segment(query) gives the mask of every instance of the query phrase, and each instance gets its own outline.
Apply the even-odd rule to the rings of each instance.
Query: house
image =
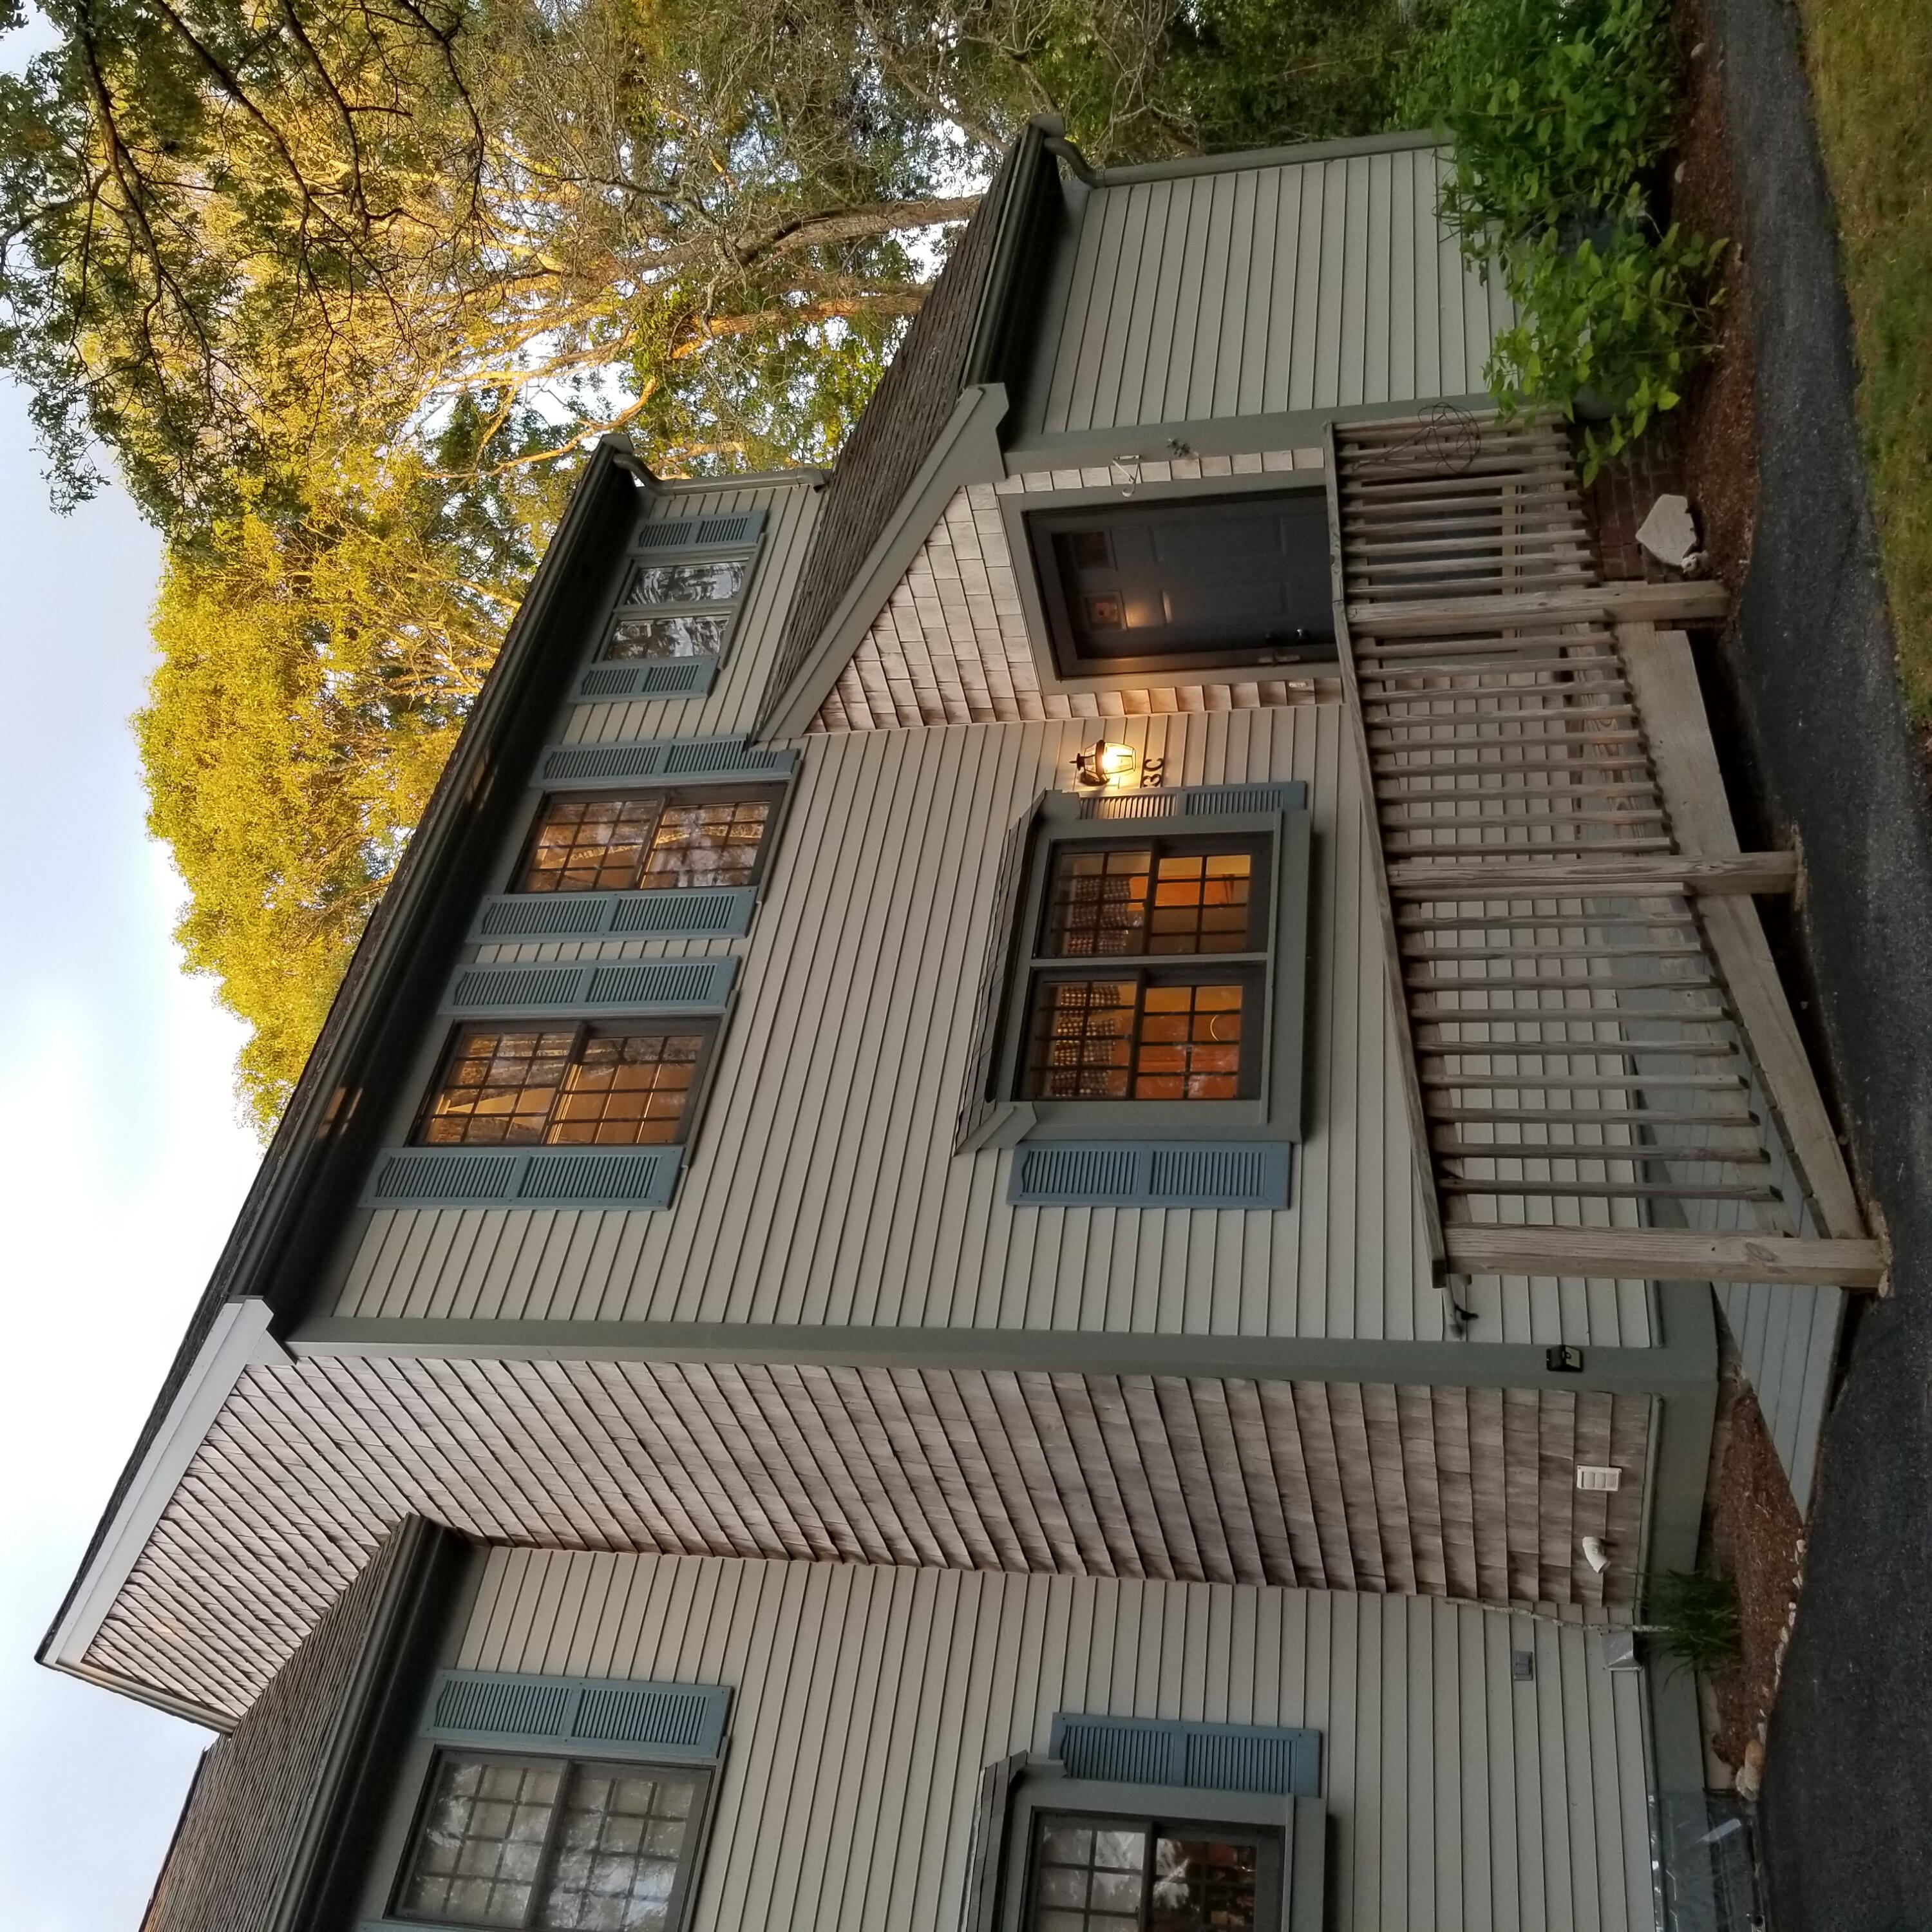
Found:
[[[616,437],[592,458],[433,803],[366,938],[142,1439],[41,1654],[47,1663],[219,1729],[155,1895],[149,1930],[424,1925],[966,1928],[1618,1927],[1715,1922],[1703,1769],[1689,1683],[1648,1663],[1631,1630],[1645,1573],[1694,1562],[1718,1378],[1714,1285],[1804,1499],[1843,1300],[1879,1274],[1752,906],[1795,881],[1791,856],[1738,849],[1682,628],[1722,612],[1713,586],[1604,582],[1558,430],[1494,420],[1478,392],[1503,304],[1436,224],[1441,154],[1412,136],[1094,173],[1046,122],[1016,145],[832,474],[660,480]]]

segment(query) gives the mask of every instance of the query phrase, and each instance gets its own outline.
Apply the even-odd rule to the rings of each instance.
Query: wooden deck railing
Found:
[[[1610,585],[1598,580],[1566,440],[1553,424],[1416,420],[1349,425],[1331,434],[1329,469],[1342,676],[1376,819],[1375,862],[1408,1108],[1423,1165],[1426,1234],[1440,1276],[1478,1273],[1875,1284],[1880,1273],[1748,895],[1791,889],[1797,874],[1791,854],[1739,853],[1700,795],[1717,772],[1682,640],[1656,627],[1722,615],[1722,587],[1706,584]],[[1645,690],[1670,706],[1674,792],[1659,782]]]

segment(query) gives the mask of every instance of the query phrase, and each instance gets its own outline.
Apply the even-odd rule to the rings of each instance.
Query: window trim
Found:
[[[648,888],[586,893],[494,892],[478,899],[466,934],[466,944],[496,946],[550,942],[742,937],[748,932],[766,888],[796,790],[800,759],[794,749],[752,747],[740,736],[718,739],[658,740],[552,745],[542,754],[487,876],[493,884],[517,879],[546,800],[580,794],[701,793],[769,794],[772,801],[752,881],[748,886]],[[578,906],[579,920],[558,910],[560,903]],[[601,763],[617,769],[602,772],[577,769]],[[665,770],[674,760],[684,769]]]
[[[1276,1834],[1278,1882],[1271,1917],[1259,1932],[1321,1932],[1324,1884],[1326,1807],[1320,1798],[1079,1779],[1068,1776],[1058,1759],[1031,1756],[1013,1781],[1006,1807],[996,1906],[969,1921],[970,1932],[1025,1932],[1033,1892],[1033,1850],[1039,1817],[1043,1814],[1070,1814],[1157,1822],[1214,1823]]]
[[[688,516],[652,515],[648,509],[631,530],[614,589],[604,602],[572,682],[569,704],[606,704],[684,699],[707,694],[733,652],[758,584],[773,521],[769,508],[730,510],[703,504]],[[626,616],[645,614],[669,617],[723,616],[726,623],[715,650],[666,658],[611,658],[604,655],[616,622]],[[731,598],[633,604],[624,601],[630,582],[639,569],[659,565],[742,562],[746,565],[743,580]],[[750,536],[706,544],[696,540],[698,530],[706,522],[746,516],[756,520]],[[646,544],[645,532],[676,524],[690,525],[693,541],[679,544]],[[647,666],[687,667],[682,676],[668,670],[652,677]]]
[[[1089,815],[1088,805],[1113,803],[1054,792],[1042,800],[1023,861],[1006,960],[1000,964],[992,1085],[1006,1124],[998,1142],[1180,1142],[1302,1138],[1310,890],[1310,820],[1306,803],[1270,810],[1179,814],[1190,793],[1201,796],[1216,788],[1200,787],[1153,795],[1175,802],[1172,818]],[[1186,971],[1226,960],[1231,970],[1258,970],[1264,1006],[1258,1091],[1250,1097],[1222,1100],[1064,1100],[1025,1097],[1022,1090],[1036,955],[1054,854],[1063,844],[1124,844],[1136,837],[1266,838],[1272,847],[1259,967],[1251,954],[1134,956],[1136,968],[1154,961]],[[1080,957],[1065,962],[1071,976],[1102,970],[1098,961]],[[1296,781],[1256,781],[1256,785],[1286,789]]]
[[[1223,477],[1118,484],[1045,490],[1008,490],[996,496],[1042,694],[1095,693],[1201,684],[1222,685],[1276,680],[1301,682],[1333,674],[1336,646],[1301,662],[1174,664],[1120,672],[1066,674],[1060,667],[1034,553],[1029,519],[1035,512],[1071,509],[1095,509],[1126,501],[1138,503],[1306,492],[1325,500],[1326,475],[1322,470],[1256,471]],[[1331,533],[1330,559],[1332,585],[1335,562]],[[1137,474],[1141,458],[1129,466]]]
[[[688,1920],[706,1847],[720,1768],[716,1761],[601,1757],[594,1751],[547,1750],[526,1747],[436,1744],[430,1750],[386,1896],[387,1916],[364,1927],[368,1932],[488,1932],[493,1929],[445,1916],[411,1912],[400,1902],[412,1874],[441,1766],[449,1756],[489,1760],[524,1766],[556,1765],[562,1768],[556,1804],[532,1888],[530,1910],[521,1928],[502,1928],[502,1932],[541,1932],[542,1884],[554,1874],[564,1795],[573,1775],[585,1769],[632,1774],[660,1769],[690,1778],[700,1786],[691,1817],[686,1855],[681,1856],[666,1915],[667,1932],[680,1932]]]
[[[718,1052],[722,1017],[707,1014],[650,1013],[613,1017],[580,1013],[523,1019],[457,1018],[448,1024],[404,1144],[413,1152],[448,1148],[453,1152],[566,1152],[581,1148],[613,1150],[662,1148],[682,1149],[688,1145]],[[700,1037],[702,1043],[677,1121],[678,1132],[666,1142],[434,1142],[421,1138],[461,1037],[481,1030],[498,1034],[526,1027],[538,1030],[572,1031],[572,1037],[566,1072],[578,1065],[581,1051],[592,1038],[682,1035]],[[553,1091],[545,1128],[550,1124],[566,1087],[561,1081]]]
[[[789,788],[784,779],[730,778],[720,777],[692,783],[672,780],[596,788],[548,786],[535,788],[535,802],[525,815],[524,835],[496,900],[529,901],[609,896],[620,901],[720,891],[760,892]],[[520,886],[532,856],[546,808],[562,800],[581,800],[587,796],[596,800],[648,799],[657,801],[658,816],[651,834],[653,845],[665,811],[676,806],[765,802],[770,807],[755,850],[750,878],[733,886],[592,887],[575,892],[561,888],[535,892]],[[644,854],[647,862],[652,846],[646,844]]]

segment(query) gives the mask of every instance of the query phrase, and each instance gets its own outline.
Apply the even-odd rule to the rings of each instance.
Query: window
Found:
[[[649,556],[630,564],[599,653],[604,661],[627,662],[722,656],[752,572],[754,555],[749,548],[734,554],[675,558]],[[685,524],[668,522],[645,526],[651,537],[675,539],[718,534],[724,524],[735,530],[748,521],[741,517]]]
[[[1333,656],[1334,635],[1327,505],[1321,492],[1304,490],[1184,496],[1138,502],[1078,502],[1022,512],[1054,662],[1060,676],[1189,672],[1212,666],[1287,664]]]
[[[713,1035],[710,1025],[635,1022],[595,1026],[560,1022],[551,1024],[470,1025],[458,1028],[417,1126],[414,1142],[427,1147],[633,1146],[671,1144],[683,1138],[688,1106]]]
[[[446,1927],[541,1928],[545,1932],[668,1932],[676,1925],[694,1864],[710,1773],[701,1769],[446,1751],[439,1756],[397,1898],[398,1916]]]
[[[1036,1814],[1026,1932],[1258,1932],[1278,1924],[1279,1877],[1274,1835],[1253,1829],[1204,1820],[1109,1818],[1050,1812]]]
[[[694,790],[548,797],[544,800],[513,885],[521,893],[746,886],[758,877],[764,839],[780,794],[768,788],[743,792]]]
[[[991,887],[992,910],[955,1141],[956,1152],[1018,1146],[1009,1178],[1014,1204],[1267,1208],[1286,1207],[1300,1116],[1310,831],[1303,785],[1267,782],[1091,796],[1048,793],[1009,832]]]
[[[1230,1100],[1254,1093],[1258,1075],[1258,1029],[1259,980],[1249,971],[1190,970],[1178,962],[1192,956],[1260,956],[1265,946],[1267,842],[1247,838],[1058,843],[1050,850],[1040,940],[1030,967],[1028,1042],[1022,1091],[1026,1098],[1062,1100]],[[1060,960],[1152,958],[1175,964],[1103,977],[1066,976]]]

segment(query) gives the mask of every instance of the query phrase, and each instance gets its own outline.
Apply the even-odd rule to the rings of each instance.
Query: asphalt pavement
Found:
[[[1712,670],[1741,818],[1761,838],[1801,849],[1805,894],[1786,937],[1808,1025],[1825,1064],[1862,1192],[1882,1218],[1893,1253],[1891,1292],[1855,1315],[1844,1379],[1828,1423],[1798,1616],[1769,1733],[1760,1827],[1774,1932],[1923,1932],[1932,1925],[1932,803],[1899,692],[1853,401],[1854,364],[1829,199],[1810,118],[1794,16],[1786,0],[1709,0],[1754,311],[1762,481],[1753,559],[1738,608]]]

